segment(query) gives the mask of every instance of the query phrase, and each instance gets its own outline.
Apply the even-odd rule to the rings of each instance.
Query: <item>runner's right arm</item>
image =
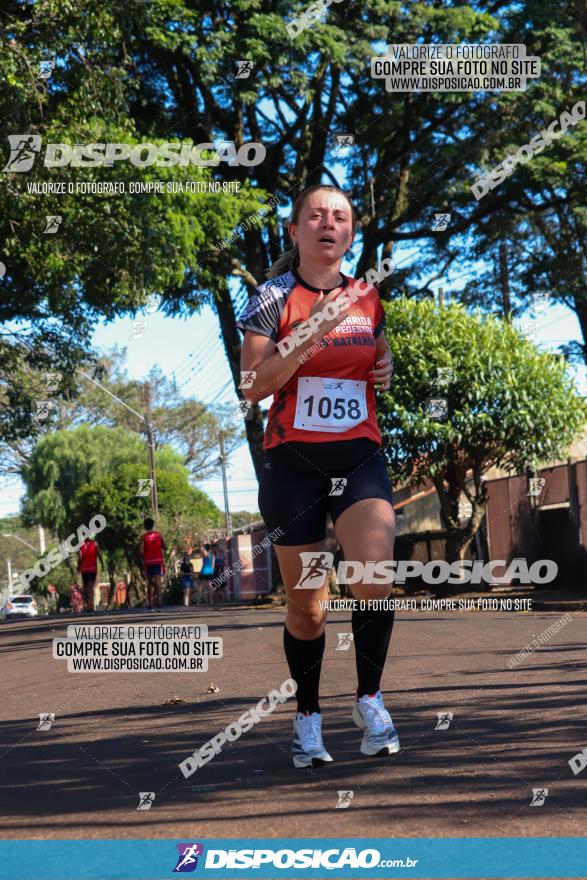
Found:
[[[310,337],[284,356],[276,348],[276,343],[266,335],[247,330],[244,336],[241,352],[241,371],[254,371],[256,375],[250,388],[243,389],[243,397],[253,404],[270,396],[289,381],[300,366],[300,356],[311,348],[316,342],[333,329],[346,317],[350,304],[346,304],[335,318],[324,320],[317,330]],[[341,290],[340,286],[325,296],[321,295],[312,308],[310,315],[320,310],[329,303],[334,301]]]

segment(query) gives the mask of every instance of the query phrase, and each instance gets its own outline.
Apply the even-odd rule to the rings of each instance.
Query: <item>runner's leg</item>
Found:
[[[327,613],[320,605],[320,601],[325,601],[328,596],[328,586],[326,581],[320,589],[295,589],[302,573],[301,552],[324,552],[325,541],[315,543],[295,546],[274,546],[286,592],[287,612],[284,630],[284,646],[291,677],[298,683],[297,695],[298,711],[304,713],[320,712],[319,701],[319,687],[321,667],[325,642],[325,629]]]
[[[336,519],[335,534],[343,550],[345,560],[358,562],[393,560],[393,549],[395,533],[395,516],[392,505],[383,499],[365,499],[350,506]],[[382,674],[387,655],[394,619],[394,610],[373,609],[357,610],[352,612],[352,619],[358,680],[358,697],[379,691]],[[390,596],[392,584],[359,584],[349,585],[353,595],[358,600],[382,600]]]

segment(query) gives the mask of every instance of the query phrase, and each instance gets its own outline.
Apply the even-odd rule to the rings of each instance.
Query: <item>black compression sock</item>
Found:
[[[298,639],[291,635],[284,625],[284,648],[292,679],[298,684],[296,693],[298,712],[307,713],[320,712],[319,699],[319,687],[321,667],[325,644],[325,637],[324,633],[316,639],[308,640]]]
[[[394,610],[353,610],[352,615],[352,626],[356,655],[356,664],[358,680],[357,699],[366,694],[373,695],[380,689],[381,678],[387,655],[394,619]]]

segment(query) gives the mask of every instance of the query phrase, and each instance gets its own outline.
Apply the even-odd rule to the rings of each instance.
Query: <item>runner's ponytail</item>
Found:
[[[286,273],[299,264],[299,256],[298,247],[294,245],[294,247],[283,253],[265,273],[267,278],[273,278]]]

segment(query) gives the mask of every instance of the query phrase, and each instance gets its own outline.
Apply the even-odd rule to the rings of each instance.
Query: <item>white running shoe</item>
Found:
[[[309,713],[305,714],[298,712],[294,720],[294,730],[292,751],[294,768],[302,768],[318,766],[334,761],[329,753],[325,750],[322,739],[321,728],[322,717],[320,713]]]
[[[360,728],[364,730],[363,738],[360,748],[361,753],[368,756],[383,756],[398,752],[400,748],[399,738],[389,714],[384,706],[381,691],[373,695],[364,695],[354,704],[353,713],[353,721]]]

